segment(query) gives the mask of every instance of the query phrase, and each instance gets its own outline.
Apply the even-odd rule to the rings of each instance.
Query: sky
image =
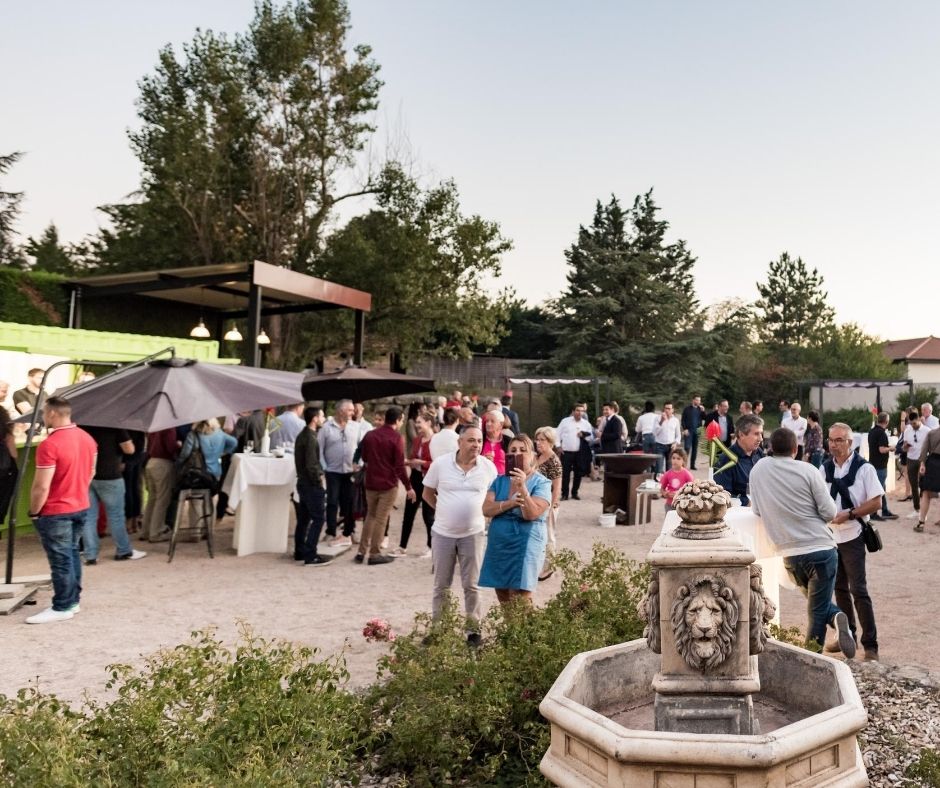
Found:
[[[652,187],[671,239],[684,238],[696,258],[696,289],[704,306],[732,297],[753,301],[770,262],[786,250],[820,271],[839,322],[855,322],[885,340],[940,334],[935,284],[940,246],[940,91],[940,3],[797,2],[774,6],[749,2],[472,2],[350,0],[351,44],[370,44],[384,82],[373,150],[406,149],[424,183],[451,177],[459,188],[463,210],[497,222],[515,247],[505,256],[501,281],[533,304],[557,296],[567,283],[564,251],[592,218],[595,202],[616,195],[625,205]],[[197,27],[232,33],[246,29],[254,10],[250,0],[164,0],[158,3],[54,0],[48,3],[5,3],[0,39],[0,152],[25,151],[2,188],[27,192],[19,229],[24,239],[55,222],[64,241],[77,242],[105,221],[97,206],[122,200],[139,185],[140,171],[125,134],[136,125],[137,80],[153,70],[160,47],[188,42]]]

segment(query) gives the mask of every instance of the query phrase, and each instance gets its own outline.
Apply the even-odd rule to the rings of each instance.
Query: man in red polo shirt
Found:
[[[81,587],[81,567],[79,547],[86,511],[89,507],[89,486],[94,474],[98,446],[90,435],[71,422],[71,404],[63,397],[49,397],[43,405],[43,419],[51,434],[37,447],[35,476],[31,490],[29,516],[33,520],[49,561],[53,585],[52,607],[26,619],[28,624],[42,624],[71,619],[78,612]]]
[[[413,502],[416,497],[411,487],[409,476],[405,471],[403,441],[400,431],[404,418],[403,409],[393,406],[386,410],[383,426],[368,432],[362,439],[360,446],[361,458],[365,463],[365,487],[367,503],[367,513],[358,552],[355,558],[356,563],[362,563],[369,551],[368,565],[391,563],[395,559],[391,556],[381,554],[380,546],[383,539],[385,526],[398,493],[398,482],[402,482],[405,486],[409,500]]]

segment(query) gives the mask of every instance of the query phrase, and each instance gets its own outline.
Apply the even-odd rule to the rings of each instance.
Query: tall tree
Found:
[[[345,0],[299,0],[284,6],[260,0],[248,31],[233,38],[200,30],[178,57],[170,46],[161,51],[155,72],[141,80],[138,107],[142,127],[130,134],[132,147],[143,167],[142,186],[136,202],[108,209],[116,227],[100,236],[96,247],[103,264],[120,265],[121,260],[147,259],[149,240],[160,236],[157,263],[194,264],[257,259],[305,272],[321,246],[324,228],[338,202],[374,188],[371,182],[343,189],[346,177],[373,128],[369,115],[376,109],[379,88],[378,69],[367,46],[352,46],[348,40],[349,14]]]
[[[615,196],[605,205],[598,200],[591,226],[580,227],[577,241],[564,253],[570,267],[567,289],[553,305],[558,317],[559,344],[555,359],[558,366],[567,367],[581,359],[590,358],[600,372],[638,381],[656,391],[689,366],[689,354],[700,352],[708,336],[697,330],[701,323],[692,274],[695,261],[684,241],[665,242],[669,223],[659,218],[659,210],[650,191],[635,198],[632,208],[625,211]]]
[[[59,243],[58,231],[54,223],[50,223],[38,239],[30,237],[24,247],[25,253],[32,258],[32,270],[65,275],[75,274],[79,267],[70,250]]]
[[[827,337],[833,328],[834,311],[827,303],[827,293],[823,289],[823,278],[815,267],[810,272],[800,257],[793,259],[784,251],[778,259],[770,263],[765,282],[756,284],[761,297],[755,304],[759,314],[761,336],[770,345],[786,351],[791,349],[817,345]]]
[[[421,351],[432,349],[436,354],[457,357],[468,356],[474,346],[490,348],[501,338],[510,300],[510,293],[492,291],[491,282],[501,271],[501,257],[512,245],[502,235],[497,224],[475,215],[467,216],[461,212],[456,184],[449,180],[424,190],[398,168],[391,167],[384,174],[375,209],[349,221],[347,225],[328,238],[326,249],[314,267],[317,274],[329,280],[373,292],[373,310],[368,317],[367,329],[372,349],[394,353],[406,360]],[[328,339],[321,326],[320,335],[312,340],[322,342]]]
[[[23,192],[13,192],[0,189],[0,264],[11,265],[15,267],[23,267],[24,261],[22,254],[15,242],[16,231],[15,226],[20,210],[21,203],[24,196]],[[15,152],[5,155],[0,155],[0,176],[5,176],[8,172],[19,160],[22,156],[22,152]]]

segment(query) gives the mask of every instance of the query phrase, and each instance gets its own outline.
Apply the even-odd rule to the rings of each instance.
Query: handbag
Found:
[[[876,527],[866,520],[860,520],[862,528],[862,534],[867,550],[872,553],[882,550],[883,546],[882,540],[879,532]]]

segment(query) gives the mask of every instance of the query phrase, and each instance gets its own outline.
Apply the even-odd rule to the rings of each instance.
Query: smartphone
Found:
[[[511,474],[512,470],[514,470],[516,466],[516,455],[510,454],[505,455],[505,470],[504,472],[507,476]]]

